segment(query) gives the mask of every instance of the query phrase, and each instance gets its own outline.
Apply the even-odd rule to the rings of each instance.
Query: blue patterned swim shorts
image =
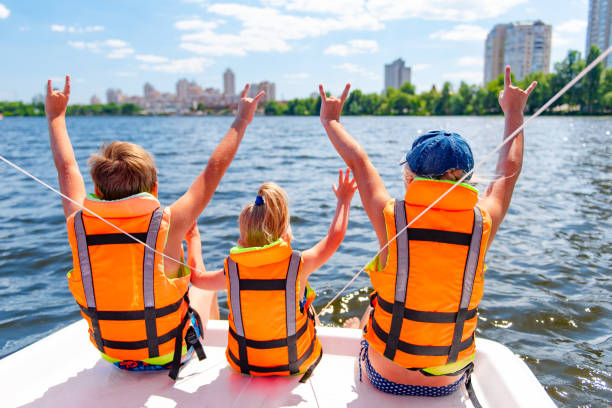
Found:
[[[368,342],[362,339],[361,343],[360,360],[365,361],[365,370],[368,378],[374,387],[383,392],[396,395],[419,396],[437,397],[446,396],[454,392],[465,382],[467,373],[466,373],[456,382],[449,385],[438,387],[421,386],[400,384],[387,380],[374,370],[370,363],[368,353]],[[359,364],[360,376],[360,381],[362,380],[361,369],[361,364]]]

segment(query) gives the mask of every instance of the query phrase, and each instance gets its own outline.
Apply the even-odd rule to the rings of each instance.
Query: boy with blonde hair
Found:
[[[265,93],[261,92],[254,98],[247,98],[248,84],[243,90],[236,118],[228,131],[211,155],[205,168],[184,195],[163,210],[157,199],[157,171],[152,157],[141,146],[125,142],[112,142],[90,158],[91,174],[96,193],[86,196],[84,183],[67,133],[65,115],[70,93],[70,77],[66,76],[64,92],[52,90],[51,80],[48,81],[45,107],[54,162],[58,173],[60,190],[68,199],[62,201],[75,268],[68,274],[69,287],[89,325],[90,339],[105,359],[126,370],[153,370],[170,368],[170,376],[175,379],[183,356],[187,356],[187,349],[192,347],[201,359],[205,357],[199,340],[209,317],[218,318],[215,293],[193,286],[189,289],[189,282],[202,274],[201,243],[195,222],[208,203],[236,153],[247,127],[253,119],[257,104]],[[177,260],[182,260],[184,238],[188,244],[188,264],[197,266],[191,273],[160,253]]]

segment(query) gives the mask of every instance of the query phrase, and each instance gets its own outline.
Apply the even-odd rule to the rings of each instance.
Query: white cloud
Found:
[[[294,11],[314,13],[337,14],[341,15],[350,14],[356,14],[364,11],[365,0],[279,0],[266,0],[262,2],[266,5],[274,7],[282,7],[287,10]]]
[[[5,19],[9,17],[10,13],[10,11],[4,4],[0,3],[0,19]]]
[[[192,57],[194,58],[172,60],[158,64],[144,64],[139,67],[142,69],[177,74],[194,74],[203,72],[206,67],[212,65],[212,61],[206,58],[200,57]]]
[[[456,71],[458,72],[447,73],[442,75],[443,78],[453,81],[464,81],[468,83],[480,83],[483,79],[483,71]]]
[[[83,27],[77,26],[69,26],[57,24],[52,24],[50,27],[51,30],[57,32],[81,33],[86,32],[96,32],[103,31],[104,27],[100,25]]]
[[[229,37],[222,45],[221,43],[215,44],[200,44],[196,42],[182,42],[179,47],[200,55],[217,56],[225,56],[229,55],[240,56],[245,56],[247,53],[244,47],[232,47],[226,44],[232,43],[232,41]],[[282,47],[276,50],[279,51],[285,51]]]
[[[559,33],[580,34],[585,32],[588,23],[587,20],[573,19],[554,27]]]
[[[73,41],[72,41],[68,41],[68,45],[74,48],[82,50],[89,50],[93,52],[99,52],[100,50],[100,43],[96,42]]]
[[[477,66],[481,67],[484,66],[484,59],[481,57],[475,57],[465,56],[467,57],[462,57],[457,60],[457,65],[462,67],[469,66]]]
[[[416,64],[411,67],[412,71],[422,71],[427,69],[431,67],[431,65],[426,63],[421,63],[423,64]]]
[[[98,53],[105,52],[108,59],[122,59],[134,53],[134,49],[129,46],[129,43],[118,39],[109,39],[101,42],[96,41],[92,42],[78,41],[68,41],[68,45],[76,49],[83,50],[87,50],[91,52]]]
[[[119,48],[128,46],[128,43],[124,41],[116,39],[110,39],[105,41],[105,45],[115,48]]]
[[[429,39],[437,39],[449,41],[484,41],[489,31],[479,26],[466,24],[460,24],[448,30],[441,30],[429,35]]]
[[[123,48],[116,48],[112,50],[108,53],[106,55],[107,58],[114,59],[122,59],[134,53],[134,49],[127,47]]]
[[[209,21],[203,21],[199,19],[192,19],[190,20],[184,20],[178,21],[173,25],[176,29],[185,31],[202,30],[212,30],[216,28],[220,25],[225,23],[225,20]]]
[[[135,58],[136,59],[143,62],[150,63],[158,63],[167,62],[168,58],[162,56],[152,55],[136,55]]]
[[[337,44],[329,46],[324,52],[324,54],[329,55],[347,56],[349,55],[363,53],[372,53],[378,51],[378,43],[373,40],[363,40],[358,39],[354,40],[350,40],[347,44]]]
[[[387,0],[368,0],[366,7],[368,11],[381,20],[394,20],[412,18],[417,18],[427,20],[466,21],[475,21],[497,17],[505,13],[510,9],[520,4],[527,3],[528,0],[506,0],[502,2],[498,1],[484,0],[462,0],[461,2],[454,0],[413,0],[409,1]]]
[[[382,29],[383,25],[375,19],[367,15],[360,16],[318,17],[292,15],[283,13],[279,10],[271,7],[257,7],[231,3],[219,3],[207,7],[207,12],[223,17],[233,18],[239,21],[240,28],[229,33],[221,33],[215,30],[226,22],[222,20],[206,21],[195,19],[185,20],[175,23],[175,28],[184,31],[192,31],[182,35],[180,47],[200,55],[229,55],[244,56],[251,52],[285,52],[292,49],[291,41],[317,37],[335,31],[350,29],[361,30],[375,30]]]
[[[350,73],[358,74],[362,76],[372,80],[376,80],[381,79],[379,75],[366,69],[355,64],[349,63],[342,64],[333,66],[334,69],[338,69],[346,71]]]
[[[312,76],[308,73],[302,72],[304,73],[299,73],[285,74],[282,76],[286,79],[293,80],[299,80],[306,79],[311,77]]]
[[[464,0],[460,2],[453,0],[412,0],[408,1],[394,0],[263,0],[262,2],[265,6],[283,8],[289,11],[330,14],[344,16],[358,16],[367,15],[379,21],[386,21],[413,18],[428,20],[465,21],[473,21],[497,17],[505,13],[510,9],[520,4],[528,3],[528,0],[506,0],[502,2],[487,0]]]

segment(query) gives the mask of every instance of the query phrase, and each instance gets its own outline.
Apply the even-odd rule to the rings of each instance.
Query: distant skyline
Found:
[[[206,87],[223,88],[223,74],[228,67],[235,73],[236,89],[241,89],[245,82],[276,82],[276,98],[283,99],[308,96],[317,90],[317,84],[322,81],[331,92],[339,93],[347,80],[364,92],[379,92],[383,89],[384,65],[401,57],[412,70],[412,81],[418,93],[449,80],[456,85],[462,80],[474,84],[481,84],[484,65],[484,42],[487,34],[495,24],[538,19],[553,26],[551,63],[563,60],[569,48],[585,52],[588,0],[567,0],[562,2],[547,0],[466,0],[462,1],[432,0],[415,4],[393,0],[255,0],[238,1],[186,0],[171,2],[133,0],[128,2],[115,0],[101,2],[0,0],[0,100],[22,100],[28,102],[43,91],[46,78],[50,77],[60,85],[66,72],[73,77],[72,103],[87,103],[93,94],[103,99],[107,88],[120,88],[124,93],[142,95],[144,83],[149,82],[161,92],[173,92],[177,79],[194,80]]]

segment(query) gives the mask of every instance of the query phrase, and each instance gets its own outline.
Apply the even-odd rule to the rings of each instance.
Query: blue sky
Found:
[[[347,81],[366,92],[379,92],[383,87],[383,65],[401,57],[413,68],[412,77],[418,92],[449,80],[457,85],[461,79],[473,84],[482,82],[484,42],[487,32],[497,23],[540,19],[553,26],[551,62],[560,61],[571,47],[584,53],[588,0],[409,0],[200,0],[154,1],[128,0],[80,1],[0,0],[0,100],[29,100],[42,91],[46,78],[60,79],[68,72],[73,78],[72,103],[87,103],[94,93],[104,100],[107,87],[118,88],[131,95],[143,93],[143,84],[149,81],[161,92],[175,92],[175,82],[181,78],[193,79],[206,87],[222,88],[222,72],[229,67],[236,73],[237,89],[246,82],[273,81],[277,87],[277,98],[305,97],[317,90],[320,81],[332,92],[339,92]]]

